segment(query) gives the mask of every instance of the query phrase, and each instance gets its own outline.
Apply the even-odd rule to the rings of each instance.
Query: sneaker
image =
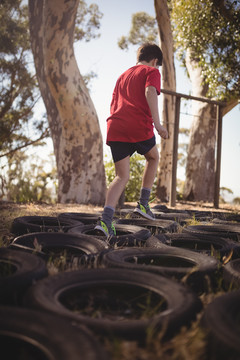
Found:
[[[94,229],[97,230],[99,230],[104,233],[104,235],[108,237],[109,236],[116,236],[116,230],[113,224],[112,223],[110,227],[108,227],[106,223],[101,220],[97,223],[97,224]]]
[[[150,220],[155,220],[155,216],[152,211],[151,211],[149,206],[148,204],[145,206],[140,203],[139,202],[137,206],[134,210],[134,213],[137,213],[146,218]]]

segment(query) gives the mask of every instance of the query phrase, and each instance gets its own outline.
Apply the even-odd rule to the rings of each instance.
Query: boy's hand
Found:
[[[161,125],[157,128],[156,129],[158,133],[163,139],[167,139],[169,138],[168,133],[168,131]]]

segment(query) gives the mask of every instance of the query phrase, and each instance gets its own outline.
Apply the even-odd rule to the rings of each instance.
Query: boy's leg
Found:
[[[113,231],[111,231],[112,225],[112,221],[116,205],[129,179],[130,163],[130,156],[127,157],[115,163],[115,169],[116,175],[114,179],[110,185],[107,192],[105,204],[104,209],[102,216],[103,225],[100,221],[100,225],[95,226],[97,229],[101,230],[106,227],[104,225],[105,223],[107,228],[104,232],[107,236],[107,234],[113,235]]]
[[[120,197],[129,179],[130,165],[130,156],[128,156],[123,159],[115,163],[115,171],[116,175],[114,179],[110,185],[106,196],[105,206],[110,206],[115,209],[115,208]]]
[[[151,191],[155,178],[159,161],[159,156],[157,146],[155,145],[149,152],[144,155],[146,159],[146,163],[144,172],[143,176],[142,185],[140,196],[140,200],[138,205],[135,211],[139,213],[149,219],[154,219],[154,215],[151,211],[148,206],[149,199],[151,192]]]
[[[152,187],[157,173],[157,171],[159,160],[159,155],[158,150],[156,144],[149,152],[144,155],[146,159],[146,163],[144,172],[143,176],[142,185],[143,188],[147,188],[151,190]]]

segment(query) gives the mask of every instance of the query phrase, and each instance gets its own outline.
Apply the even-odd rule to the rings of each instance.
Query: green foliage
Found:
[[[190,49],[192,58],[198,62],[203,72],[204,81],[209,87],[208,95],[219,99],[240,98],[240,5],[239,1],[221,0],[208,1],[204,0],[171,0],[171,17],[176,48],[179,56],[185,65],[186,49]]]
[[[81,0],[80,0],[76,18],[76,25],[75,32],[74,37],[75,35],[75,41],[84,40],[87,42],[94,38],[97,38],[101,35],[94,32],[97,30],[100,28],[100,20],[103,16],[103,13],[100,12],[97,4],[91,4],[88,6],[85,1]]]
[[[5,176],[3,171],[0,178],[1,186],[1,191],[0,198],[4,198],[10,201],[20,202],[20,203],[41,201],[48,202],[52,202],[54,197],[53,191],[48,186],[51,182],[51,186],[56,188],[56,169],[53,167],[51,171],[44,170],[44,166],[46,162],[40,162],[38,158],[31,162],[27,168],[26,163],[29,157],[23,153],[23,152],[19,151],[14,153],[14,157],[8,157],[8,164]]]
[[[125,189],[125,201],[128,202],[134,202],[138,201],[140,195],[140,191],[142,183],[142,179],[145,165],[145,161],[144,157],[136,153],[130,158],[130,179]],[[114,164],[112,160],[105,162],[105,169],[107,185],[108,187],[113,180],[115,176],[115,169]],[[150,200],[151,200],[155,197],[156,191],[156,183],[154,183],[151,194]]]
[[[153,17],[144,12],[138,12],[132,15],[132,26],[129,32],[129,36],[123,36],[119,39],[118,44],[119,48],[127,50],[129,45],[129,44],[136,45],[140,45],[145,42],[157,42],[157,37],[158,33],[156,19]]]
[[[240,205],[240,197],[237,197],[233,199],[233,204],[238,205]]]
[[[46,124],[46,120],[32,121],[31,126],[29,123],[33,115],[33,108],[39,97],[35,76],[30,71],[30,63],[32,62],[29,37],[28,24],[28,10],[26,6],[22,6],[20,0],[12,0],[10,1],[2,1],[0,5],[0,86],[0,152],[5,153],[25,144],[30,141],[27,125],[30,127],[32,132],[41,133],[45,131]]]

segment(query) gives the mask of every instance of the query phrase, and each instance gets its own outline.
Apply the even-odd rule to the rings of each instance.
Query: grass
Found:
[[[102,342],[111,355],[112,360],[167,360],[202,360],[207,359],[206,352],[206,344],[207,334],[203,331],[199,325],[202,315],[202,311],[189,328],[183,327],[178,334],[168,341],[163,341],[161,332],[154,337],[150,330],[145,343],[141,345],[134,341],[128,341],[117,339],[101,338]],[[45,216],[56,216],[63,212],[82,212],[91,213],[102,211],[101,207],[88,206],[73,204],[58,204],[54,205],[40,204],[24,204],[6,203],[2,202],[0,205],[0,247],[9,245],[15,236],[11,232],[11,226],[13,219],[17,217],[30,215]],[[53,256],[48,265],[50,276],[60,271],[66,271],[66,255],[63,251],[57,258]],[[208,291],[200,296],[204,308],[216,297],[222,295],[224,291],[221,286],[222,280],[220,277],[218,289]],[[147,316],[152,315],[152,307],[150,310],[148,302],[149,298],[141,311]],[[221,211],[229,211],[229,213],[239,213],[240,208],[222,208]],[[188,221],[188,225],[197,225],[200,223],[194,217]],[[183,206],[184,210],[192,205],[188,204]],[[177,204],[178,209],[181,204]],[[193,205],[195,209],[197,205]],[[202,206],[200,210],[204,210]],[[156,305],[156,312],[158,308]]]

